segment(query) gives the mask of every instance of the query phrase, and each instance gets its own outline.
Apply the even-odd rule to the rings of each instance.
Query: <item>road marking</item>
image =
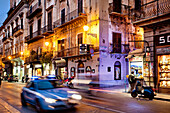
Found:
[[[8,105],[10,104],[0,98],[0,102],[2,106],[3,106],[11,113],[20,113],[20,111],[16,109],[10,105]],[[2,103],[3,103],[3,104],[2,105]]]
[[[122,111],[117,110],[104,107],[92,104],[87,103],[85,102],[81,102],[81,103],[91,106],[102,109],[114,112],[119,113],[127,113]]]

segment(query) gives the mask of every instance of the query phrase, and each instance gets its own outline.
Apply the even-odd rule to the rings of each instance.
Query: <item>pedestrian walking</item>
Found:
[[[2,77],[0,75],[0,86],[1,88]]]
[[[24,78],[26,77],[22,76],[22,83],[24,83]]]
[[[26,75],[25,82],[27,83],[29,79],[28,75]]]
[[[132,71],[128,78],[129,83],[130,85],[129,92],[132,92],[135,87],[136,81],[135,76],[133,71]]]

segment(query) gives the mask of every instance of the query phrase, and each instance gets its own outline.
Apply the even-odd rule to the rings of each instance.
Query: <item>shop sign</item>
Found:
[[[30,64],[26,66],[26,68],[30,68]]]
[[[156,42],[156,46],[159,46],[170,45],[170,34],[163,34],[165,35],[156,36],[155,38]]]
[[[100,46],[100,49],[98,50],[103,51],[107,51],[107,47],[105,46]]]
[[[170,53],[170,47],[165,47],[167,48],[157,48],[156,50],[157,54],[165,54]]]
[[[86,72],[91,72],[91,67],[89,66],[86,67]]]
[[[130,61],[142,61],[143,59],[143,57],[134,57],[130,59],[128,60]]]
[[[36,63],[35,68],[41,68],[43,66],[41,64],[37,64]]]
[[[80,44],[80,50],[79,48],[80,54],[86,54],[87,52],[87,44]]]

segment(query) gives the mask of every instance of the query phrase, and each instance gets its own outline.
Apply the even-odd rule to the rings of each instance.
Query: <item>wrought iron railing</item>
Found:
[[[53,31],[54,27],[54,25],[47,25],[45,26],[41,29],[42,34],[43,33]]]
[[[16,26],[13,30],[13,34],[19,30],[23,29],[23,26],[20,25]]]
[[[26,14],[27,17],[31,16],[33,13],[39,10],[42,10],[41,2],[40,4],[39,2],[37,3],[32,7],[30,7],[30,9]]]
[[[151,2],[150,2],[141,6],[138,10],[134,9],[131,10],[131,16],[133,21],[137,21],[145,19],[147,19],[158,16],[165,14],[170,13],[170,0],[156,0]]]
[[[25,37],[25,41],[28,41],[42,34],[41,30],[39,30]]]
[[[65,14],[65,18],[60,18],[54,22],[54,28],[55,28],[61,25],[74,19],[80,16],[86,16],[87,12],[87,8],[84,7],[82,11],[80,11],[77,9],[71,12],[66,15]]]
[[[55,57],[68,57],[80,55],[85,54],[90,54],[90,49],[93,48],[94,52],[98,52],[99,51],[99,47],[93,47],[93,45],[89,45],[91,46],[87,47],[86,52],[82,52],[81,54],[80,49],[80,47],[78,46],[74,47],[61,50],[57,51],[54,51],[53,53]]]
[[[115,12],[118,13],[125,15],[128,15],[130,7],[128,5],[122,4],[121,5],[119,8],[113,8],[115,7],[114,4],[115,3],[109,3],[109,13]]]

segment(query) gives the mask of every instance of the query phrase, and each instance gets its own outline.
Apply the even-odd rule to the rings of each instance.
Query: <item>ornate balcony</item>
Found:
[[[48,26],[44,26],[42,29],[42,34],[46,36],[50,35],[50,34],[54,33],[53,28],[54,30],[54,26],[52,25],[46,25]]]
[[[109,10],[108,8],[109,12],[110,15],[125,16],[128,16],[129,11],[130,7],[127,5],[122,4],[119,6],[115,6],[114,3],[109,3]]]
[[[42,31],[40,30],[38,31],[37,31],[25,37],[25,41],[26,43],[30,43],[38,40],[42,38],[44,38],[42,34]]]
[[[57,51],[53,51],[55,52],[53,53],[55,57],[53,58],[62,57],[73,57],[81,55],[85,55],[89,54],[90,56],[90,49],[93,49],[95,51],[93,52],[98,52],[99,51],[99,47],[94,47],[91,45],[88,46],[87,44],[87,47],[85,51],[84,52],[80,52],[80,46],[78,46],[70,48]]]
[[[32,18],[33,17],[38,13],[42,11],[42,8],[41,3],[37,2],[39,3],[37,3],[32,7],[30,7],[30,9],[26,14],[27,19],[28,18]]]
[[[159,17],[167,14],[167,16],[170,12],[170,1],[168,0],[156,0],[154,1],[153,1],[143,5],[139,8],[138,7],[138,11],[137,9],[132,9],[131,11],[131,15],[133,22],[142,21],[143,21],[155,18],[155,17]]]
[[[60,18],[56,21],[54,23],[54,28],[59,27],[61,27],[70,23],[71,22],[78,20],[81,18],[87,18],[87,13],[86,15],[87,9],[88,8],[83,8],[83,11],[79,12],[78,9],[75,10],[71,12],[66,15],[65,14],[65,18]]]
[[[13,35],[16,36],[18,36],[23,33],[23,26],[18,25],[18,26],[15,27],[13,31]]]

